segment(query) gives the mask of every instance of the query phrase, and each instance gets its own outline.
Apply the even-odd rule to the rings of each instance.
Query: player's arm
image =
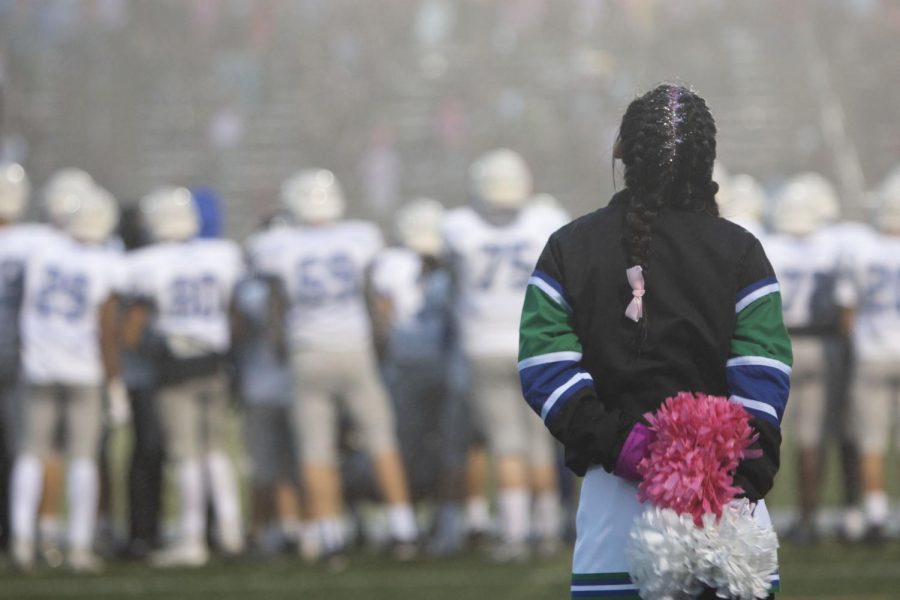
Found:
[[[583,475],[590,466],[600,464],[609,472],[621,472],[620,456],[638,421],[636,417],[611,408],[598,396],[591,375],[582,367],[582,344],[573,327],[573,306],[566,292],[563,268],[555,242],[555,237],[551,237],[540,258],[528,284],[521,319],[518,369],[524,396],[530,407],[541,417],[552,434],[564,445],[566,465],[578,475]]]
[[[384,359],[387,349],[387,341],[392,324],[393,304],[389,296],[380,292],[375,282],[377,265],[373,264],[366,269],[364,277],[364,295],[367,308],[372,325],[373,337],[376,353],[380,360]]]
[[[130,419],[131,414],[126,387],[121,375],[121,313],[120,303],[117,294],[112,294],[100,305],[99,331],[101,358],[105,374],[106,392],[106,407],[108,422],[113,426],[125,425]]]
[[[857,311],[857,306],[861,284],[857,277],[859,270],[855,262],[855,256],[850,252],[850,256],[844,257],[839,274],[836,287],[835,299],[839,309],[839,328],[842,335],[849,338],[853,332]]]
[[[726,376],[731,399],[742,404],[751,416],[751,425],[758,437],[753,449],[761,451],[756,456],[745,458],[736,470],[735,483],[741,487],[748,498],[755,501],[765,496],[772,487],[780,464],[781,424],[790,391],[790,374],[793,361],[790,340],[783,318],[780,289],[771,266],[758,242],[754,240],[743,260],[735,306],[736,322],[730,348],[730,357],[726,364]]]
[[[840,323],[839,323],[841,334],[846,337],[851,337],[854,329],[856,315],[856,311],[854,308],[845,306],[840,308]]]
[[[286,330],[287,318],[287,313],[289,305],[286,291],[280,279],[272,277],[269,281],[271,292],[269,296],[269,305],[267,314],[268,322],[267,331],[271,341],[279,356],[285,358],[288,354]]]
[[[147,302],[136,302],[129,303],[129,305],[125,311],[125,315],[122,321],[120,338],[122,346],[127,350],[135,350],[140,344],[147,330],[151,315],[151,307]]]
[[[111,294],[100,306],[99,330],[101,357],[107,381],[111,381],[120,376],[120,352],[121,348],[119,323],[120,315],[120,307],[117,295]]]

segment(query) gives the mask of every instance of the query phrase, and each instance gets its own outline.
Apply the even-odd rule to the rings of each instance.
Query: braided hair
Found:
[[[663,84],[631,102],[622,119],[618,141],[618,153],[625,166],[624,176],[628,201],[622,243],[629,266],[639,265],[647,273],[653,225],[661,209],[666,207],[709,215],[718,216],[718,208],[714,198],[719,186],[712,179],[713,164],[716,156],[715,122],[703,98],[683,86]]]

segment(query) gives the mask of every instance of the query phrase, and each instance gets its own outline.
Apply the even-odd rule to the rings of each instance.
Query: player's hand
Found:
[[[120,377],[116,377],[107,382],[107,416],[108,422],[111,427],[119,427],[127,425],[131,419],[131,410],[127,390],[123,381]]]

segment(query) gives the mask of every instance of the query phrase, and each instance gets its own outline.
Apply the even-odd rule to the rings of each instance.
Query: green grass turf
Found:
[[[23,575],[6,571],[0,572],[0,599],[99,599],[112,598],[145,599],[176,598],[221,600],[253,598],[289,598],[343,600],[402,600],[423,598],[427,600],[491,599],[547,599],[568,597],[569,557],[564,556],[545,562],[517,565],[492,565],[475,556],[442,561],[423,560],[407,564],[399,564],[380,557],[360,554],[352,556],[348,570],[335,573],[288,559],[265,562],[216,562],[202,569],[162,571],[152,569],[142,564],[115,564],[103,576],[76,576],[63,571],[41,572]],[[900,598],[900,543],[878,547],[825,545],[810,549],[786,547],[781,550],[783,590],[779,600],[809,600],[823,598],[850,600],[884,600]]]

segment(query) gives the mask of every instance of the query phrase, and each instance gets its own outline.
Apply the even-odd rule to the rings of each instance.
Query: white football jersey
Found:
[[[798,237],[777,233],[767,236],[764,241],[766,253],[774,269],[780,286],[785,324],[789,329],[799,329],[822,325],[834,316],[837,305],[837,287],[841,257],[841,248],[837,238],[825,230],[805,237]]]
[[[22,363],[26,380],[35,383],[57,383],[71,385],[100,385],[104,377],[100,348],[99,329],[100,308],[110,297],[122,291],[126,281],[122,254],[105,246],[83,244],[62,233],[46,232],[41,237],[41,243],[30,248],[24,270],[24,290],[20,318],[22,346]]]
[[[567,222],[567,215],[559,209],[543,206],[523,208],[510,223],[499,225],[490,223],[471,207],[462,207],[449,212],[443,225],[445,243],[455,278],[454,310],[463,350],[468,356],[510,356],[512,360],[517,355],[519,322],[526,287],[535,265],[550,235]]]
[[[366,272],[384,243],[381,233],[374,224],[360,221],[343,221],[319,226],[279,227],[255,236],[249,244],[248,250],[252,267],[257,271],[280,279],[289,297],[288,326],[292,348],[306,350],[315,349],[336,350],[356,349],[371,342],[371,325],[365,298]]]
[[[857,236],[853,252],[847,257],[849,286],[842,288],[841,301],[845,306],[856,307],[856,316],[853,333],[854,344],[860,361],[900,361],[900,236],[892,236],[872,232],[867,236]]]
[[[240,247],[230,240],[199,238],[184,242],[167,242],[152,245],[133,252],[128,259],[129,295],[149,301],[156,309],[155,329],[167,342],[169,349],[176,358],[189,358],[228,351],[230,344],[230,324],[229,313],[234,287],[245,271]]]
[[[372,286],[377,293],[391,300],[393,310],[388,348],[389,357],[396,362],[440,362],[447,354],[449,347],[451,278],[448,271],[442,267],[423,275],[423,261],[421,256],[408,247],[388,248],[378,256],[374,264],[372,274]]]

